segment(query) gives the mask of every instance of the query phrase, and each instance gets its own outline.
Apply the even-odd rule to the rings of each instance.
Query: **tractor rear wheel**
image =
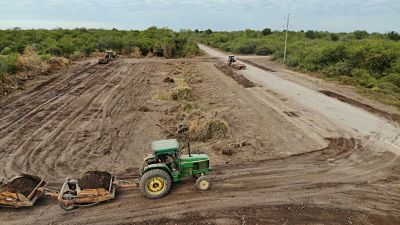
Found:
[[[206,191],[210,189],[211,187],[211,181],[209,177],[205,176],[201,176],[198,178],[197,179],[195,184],[197,189],[201,191]]]
[[[172,182],[171,178],[169,174],[163,170],[159,169],[156,169],[145,172],[143,175],[140,179],[139,186],[140,184],[140,189],[143,195],[148,198],[153,199],[161,198],[165,196],[169,193],[171,188]]]

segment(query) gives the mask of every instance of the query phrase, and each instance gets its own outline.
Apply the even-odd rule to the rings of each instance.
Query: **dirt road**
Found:
[[[307,87],[279,77],[274,75],[273,72],[268,72],[251,65],[247,65],[247,69],[241,72],[246,78],[263,87],[253,89],[254,94],[261,99],[265,100],[265,103],[280,111],[293,111],[301,115],[300,119],[297,118],[293,120],[294,124],[314,136],[316,140],[334,136],[342,136],[346,135],[360,139],[366,139],[362,142],[376,148],[382,148],[393,151],[396,154],[400,154],[400,130],[398,124],[392,122],[363,110],[320,93]],[[201,49],[211,56],[223,60],[227,60],[227,55],[203,45],[199,45]],[[280,100],[276,95],[279,95],[284,101]]]
[[[230,125],[230,134],[224,139],[193,143],[194,148],[200,148],[212,157],[214,187],[208,192],[202,193],[195,190],[192,178],[173,187],[172,194],[160,200],[147,200],[137,191],[118,191],[117,198],[110,202],[69,212],[62,211],[53,199],[40,199],[35,207],[24,209],[0,209],[0,224],[237,224],[400,224],[400,159],[394,150],[371,149],[363,134],[355,135],[346,128],[331,121],[321,111],[310,111],[305,105],[296,102],[296,96],[291,96],[263,87],[244,88],[214,67],[214,59],[206,57],[192,60],[132,59],[122,59],[107,65],[88,65],[72,70],[21,94],[0,106],[0,177],[7,177],[23,172],[36,174],[48,180],[52,188],[59,188],[65,177],[81,176],[86,170],[101,169],[123,175],[134,175],[151,141],[167,137],[157,124],[169,118],[171,110],[179,104],[169,101],[161,101],[156,97],[174,84],[163,83],[165,77],[187,71],[195,77],[190,84],[194,91],[197,103],[205,111],[225,120]],[[225,155],[213,147],[226,142],[232,147],[232,155]],[[263,74],[257,74],[257,78],[262,80]]]

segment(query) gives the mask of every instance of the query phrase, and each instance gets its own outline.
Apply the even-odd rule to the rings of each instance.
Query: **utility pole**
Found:
[[[286,30],[285,43],[284,52],[284,56],[283,60],[284,62],[286,61],[287,49],[288,32],[289,24],[289,20],[290,14],[288,14],[287,19]]]

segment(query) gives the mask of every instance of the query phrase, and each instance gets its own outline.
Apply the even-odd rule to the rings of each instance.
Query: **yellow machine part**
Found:
[[[85,189],[78,192],[77,195],[79,197],[96,196],[102,196],[110,194],[111,193],[103,188],[98,188],[96,189]]]
[[[17,193],[9,192],[1,192],[0,195],[0,199],[4,199],[9,198],[18,199],[18,197]]]

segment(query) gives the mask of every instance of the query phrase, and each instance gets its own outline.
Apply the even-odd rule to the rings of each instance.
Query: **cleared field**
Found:
[[[274,102],[266,100],[274,93],[267,92],[261,87],[244,88],[214,67],[215,59],[205,58],[183,60],[143,59],[139,60],[121,59],[106,65],[89,64],[69,71],[36,87],[21,93],[12,100],[3,102],[0,109],[0,177],[8,177],[23,172],[38,175],[50,182],[51,187],[59,188],[65,177],[81,176],[87,170],[106,170],[121,175],[135,175],[145,153],[149,152],[151,140],[167,138],[166,128],[178,126],[169,122],[180,103],[157,97],[171,89],[173,85],[163,80],[168,77],[184,76],[180,73],[194,76],[188,82],[194,93],[194,103],[204,112],[226,121],[229,126],[228,135],[224,138],[193,142],[193,147],[209,154],[215,170],[212,175],[214,186],[209,192],[201,193],[196,191],[192,180],[187,180],[174,187],[172,193],[166,197],[158,200],[145,199],[138,191],[118,191],[116,199],[111,202],[66,213],[50,199],[41,199],[34,208],[19,210],[1,209],[0,217],[3,224],[167,224],[337,224],[398,224],[400,220],[400,159],[397,155],[388,151],[373,151],[364,147],[362,142],[350,137],[344,138],[339,135],[330,138],[317,136],[292,121],[302,119],[302,114],[271,107]],[[279,95],[275,95],[275,101],[287,102]],[[330,133],[340,134],[340,129]],[[182,145],[187,139],[181,138]]]

